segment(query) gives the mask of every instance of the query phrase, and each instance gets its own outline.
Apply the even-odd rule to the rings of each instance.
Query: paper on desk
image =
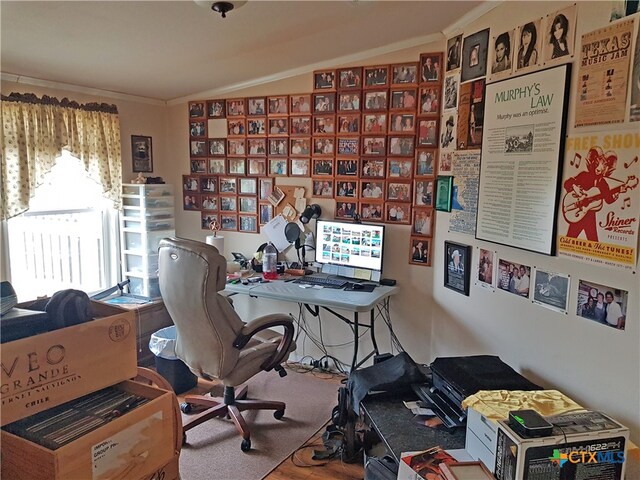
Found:
[[[415,415],[421,415],[432,416],[436,414],[429,408],[423,406],[422,402],[418,401],[406,402],[408,401],[403,401],[405,407],[411,411]]]
[[[275,217],[261,228],[261,232],[265,233],[268,238],[274,245],[279,252],[284,251],[290,244],[285,235],[285,228],[288,222],[281,214]]]

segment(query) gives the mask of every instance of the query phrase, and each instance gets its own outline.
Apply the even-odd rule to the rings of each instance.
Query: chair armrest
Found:
[[[281,340],[273,356],[263,363],[262,368],[267,371],[280,364],[284,357],[289,352],[289,348],[293,339],[294,332],[293,319],[290,315],[278,314],[270,314],[255,319],[247,323],[242,329],[240,333],[234,342],[233,346],[238,349],[244,348],[252,337],[258,332],[264,330],[277,326],[284,326],[284,332]]]

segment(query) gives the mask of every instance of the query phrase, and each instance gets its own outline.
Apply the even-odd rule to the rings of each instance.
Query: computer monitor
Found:
[[[380,272],[382,268],[384,237],[384,225],[376,225],[322,220],[318,219],[316,231],[316,252],[315,261],[322,264],[330,264],[347,267],[367,269]]]

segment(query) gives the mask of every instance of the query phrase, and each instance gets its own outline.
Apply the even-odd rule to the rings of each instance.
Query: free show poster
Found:
[[[454,175],[452,197],[452,208],[449,221],[449,231],[467,234],[473,236],[475,235],[480,169],[480,151],[458,151],[453,154],[452,171],[453,177]]]
[[[566,152],[558,222],[558,255],[596,264],[633,270],[636,263],[637,254],[639,205],[638,178],[640,171],[638,164],[638,152],[640,148],[640,132],[636,129],[611,132],[600,132],[569,136],[566,141]]]
[[[558,179],[562,161],[570,76],[570,65],[564,65],[487,85],[476,233],[477,238],[549,255],[555,254],[556,205],[559,193]]]
[[[633,20],[625,20],[583,35],[582,40],[578,78],[578,90],[575,112],[575,127],[593,125],[623,123],[625,118],[627,90],[630,60],[632,51]]]

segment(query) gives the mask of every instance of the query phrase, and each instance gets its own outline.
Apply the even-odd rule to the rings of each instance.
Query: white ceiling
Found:
[[[1,33],[1,73],[167,101],[209,91],[218,91],[302,72],[305,67],[334,66],[335,59],[366,63],[365,58],[421,44],[460,21],[464,16],[473,17],[472,9],[487,9],[488,2],[478,1],[263,1],[253,0],[228,13],[227,19],[190,1],[6,1],[0,3]]]

